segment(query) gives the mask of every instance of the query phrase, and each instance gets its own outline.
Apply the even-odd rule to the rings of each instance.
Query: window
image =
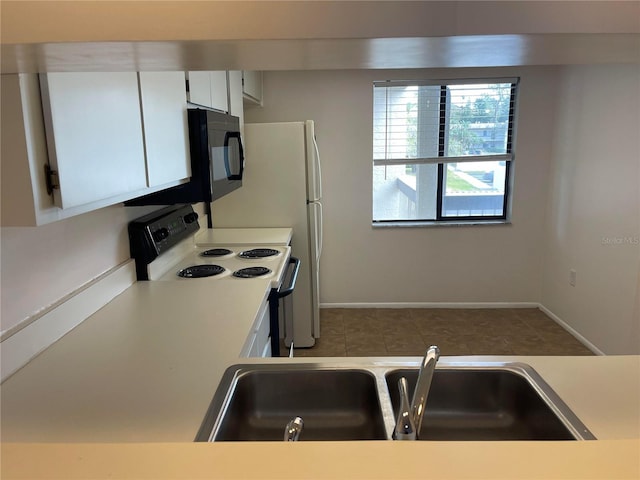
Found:
[[[510,169],[514,160],[515,102],[518,79],[492,79],[487,80],[407,81],[392,81],[374,82],[373,133],[373,224],[393,223],[483,221],[507,220]]]

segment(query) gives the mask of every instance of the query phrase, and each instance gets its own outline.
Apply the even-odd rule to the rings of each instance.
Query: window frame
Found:
[[[411,86],[440,86],[440,94],[438,130],[438,157],[392,159],[373,159],[373,166],[433,164],[437,165],[436,208],[436,219],[387,219],[377,220],[372,218],[372,225],[376,227],[399,226],[463,225],[472,224],[501,224],[510,223],[511,215],[513,172],[513,163],[515,159],[515,143],[514,139],[517,127],[517,114],[518,94],[520,78],[516,77],[500,78],[473,78],[418,80],[386,80],[373,82],[374,89],[382,87]],[[506,146],[504,154],[474,155],[459,157],[445,156],[447,125],[448,85],[496,84],[511,83],[508,116]],[[502,209],[502,215],[481,215],[449,216],[443,215],[443,201],[446,197],[445,184],[445,166],[449,163],[461,163],[484,162],[489,161],[505,161],[505,179]]]

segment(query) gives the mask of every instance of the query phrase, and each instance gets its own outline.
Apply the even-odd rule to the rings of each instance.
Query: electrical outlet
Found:
[[[576,271],[572,269],[571,269],[569,273],[569,284],[574,287],[576,286]]]

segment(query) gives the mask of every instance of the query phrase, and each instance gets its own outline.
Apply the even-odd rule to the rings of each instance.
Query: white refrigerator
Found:
[[[292,312],[284,312],[285,343],[288,347],[293,341],[294,347],[312,347],[320,334],[319,305],[319,264],[322,247],[322,188],[320,162],[313,121],[300,122],[245,124],[244,140],[245,150],[245,167],[242,187],[235,191],[215,201],[212,205],[212,228],[271,227],[289,227],[293,228],[292,245],[292,255],[301,259],[301,264],[292,300]]]

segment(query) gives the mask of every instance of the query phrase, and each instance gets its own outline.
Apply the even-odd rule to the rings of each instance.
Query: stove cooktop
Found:
[[[276,246],[268,248],[261,246],[241,246],[227,245],[200,247],[194,247],[191,243],[190,247],[185,245],[183,249],[166,259],[160,257],[150,265],[150,279],[157,281],[183,281],[196,279],[204,279],[209,282],[228,281],[249,281],[253,279],[270,279],[276,288],[285,271],[290,254],[290,247],[284,246]]]
[[[135,260],[138,280],[189,280],[195,278],[209,278],[219,280],[255,278],[270,279],[275,284],[283,279],[291,251],[290,247],[270,244],[266,245],[227,245],[221,244],[195,245],[195,234],[199,229],[198,216],[190,204],[165,207],[132,221],[129,225],[129,232],[131,255]]]

